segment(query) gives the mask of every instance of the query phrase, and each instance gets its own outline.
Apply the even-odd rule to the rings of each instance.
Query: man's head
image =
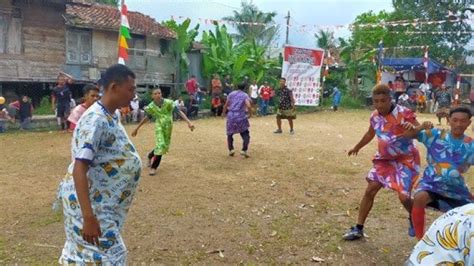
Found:
[[[162,93],[161,88],[158,87],[152,90],[152,97],[155,102],[157,102],[161,101],[162,97]]]
[[[98,87],[94,85],[90,84],[88,84],[83,88],[84,98],[84,102],[87,106],[91,106],[94,103],[99,99],[99,95],[100,91]]]
[[[59,75],[57,79],[57,85],[60,87],[64,87],[66,84],[66,79],[64,75]]]
[[[266,80],[264,83],[265,86],[268,86],[268,82]]]
[[[442,83],[440,87],[441,90],[446,90],[447,88],[445,83]]]
[[[105,72],[103,77],[104,97],[108,98],[120,107],[125,107],[129,105],[130,101],[134,98],[136,89],[135,80],[136,76],[129,68],[123,65],[117,64],[108,68]]]
[[[26,103],[30,100],[29,99],[27,95],[24,95],[21,97],[22,101],[22,102]]]
[[[451,110],[449,114],[449,119],[448,119],[451,130],[451,134],[452,133],[454,137],[461,137],[463,136],[466,129],[470,126],[472,114],[469,108],[465,107],[458,107]]]
[[[245,83],[241,83],[237,85],[237,89],[242,91],[245,90],[246,86],[246,84]]]
[[[285,87],[286,85],[286,79],[284,78],[280,78],[280,79],[279,83],[281,88]]]
[[[218,79],[219,77],[219,76],[216,72],[213,76],[214,79]]]
[[[390,88],[385,84],[378,84],[373,88],[372,93],[372,98],[374,107],[380,114],[385,115],[389,113],[391,108],[391,103]]]
[[[195,75],[191,75],[191,79],[195,79],[197,77]]]

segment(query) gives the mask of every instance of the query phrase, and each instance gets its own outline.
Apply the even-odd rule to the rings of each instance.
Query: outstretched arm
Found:
[[[354,146],[348,153],[349,156],[358,154],[359,150],[366,146],[375,136],[375,130],[371,127],[373,126],[369,126],[369,127],[368,131],[367,131],[359,142],[359,143]]]
[[[226,101],[223,107],[222,116],[225,116],[227,112],[228,108],[228,101]]]
[[[193,131],[195,127],[194,126],[190,120],[188,118],[185,113],[180,110],[178,112],[181,118],[187,122],[188,126],[189,127],[191,131]]]
[[[426,121],[421,124],[414,125],[409,123],[407,123],[404,125],[405,131],[403,135],[403,137],[409,138],[413,139],[417,137],[418,133],[423,130],[433,129],[433,125],[432,122],[428,121]]]
[[[145,116],[134,131],[132,133],[132,137],[135,137],[137,135],[138,131],[140,128],[142,126],[149,121],[151,120],[146,116]]]

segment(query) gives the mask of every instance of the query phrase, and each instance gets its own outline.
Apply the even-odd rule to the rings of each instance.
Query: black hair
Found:
[[[196,76],[195,75],[191,75],[191,78],[195,78]]]
[[[100,92],[100,90],[96,85],[92,84],[88,84],[83,87],[83,94],[85,95],[89,94],[90,91],[95,91]]]
[[[449,117],[450,117],[455,113],[464,113],[468,115],[469,119],[472,117],[472,113],[470,109],[466,107],[462,106],[458,107],[457,107],[450,110]]]
[[[102,80],[104,89],[106,89],[111,85],[109,84],[115,83],[120,84],[126,81],[131,77],[131,78],[135,79],[136,77],[133,71],[128,68],[127,66],[119,64],[115,64],[107,69],[105,72]]]
[[[281,76],[280,80],[285,80],[286,82],[286,78],[282,77]]]
[[[237,89],[242,91],[246,89],[247,85],[246,83],[240,83],[239,85],[238,83]]]

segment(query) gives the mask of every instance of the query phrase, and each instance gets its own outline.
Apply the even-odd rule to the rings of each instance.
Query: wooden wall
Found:
[[[64,7],[60,5],[40,3],[42,1],[18,1],[15,6],[9,5],[3,0],[0,3],[0,8],[15,8],[19,10],[20,18],[12,18],[12,22],[8,31],[8,37],[13,39],[8,39],[7,53],[0,54],[0,81],[53,81],[55,80],[65,61],[65,26],[63,17]]]

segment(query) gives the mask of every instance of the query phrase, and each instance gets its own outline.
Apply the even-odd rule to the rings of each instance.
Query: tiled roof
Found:
[[[68,4],[66,7],[67,24],[72,26],[92,28],[93,29],[98,29],[118,31],[120,26],[120,12],[117,7],[97,4],[88,4],[85,3],[81,4]],[[176,33],[173,31],[161,25],[152,18],[141,13],[130,11],[128,13],[128,17],[131,32],[136,34],[157,36],[163,38],[176,38]]]

